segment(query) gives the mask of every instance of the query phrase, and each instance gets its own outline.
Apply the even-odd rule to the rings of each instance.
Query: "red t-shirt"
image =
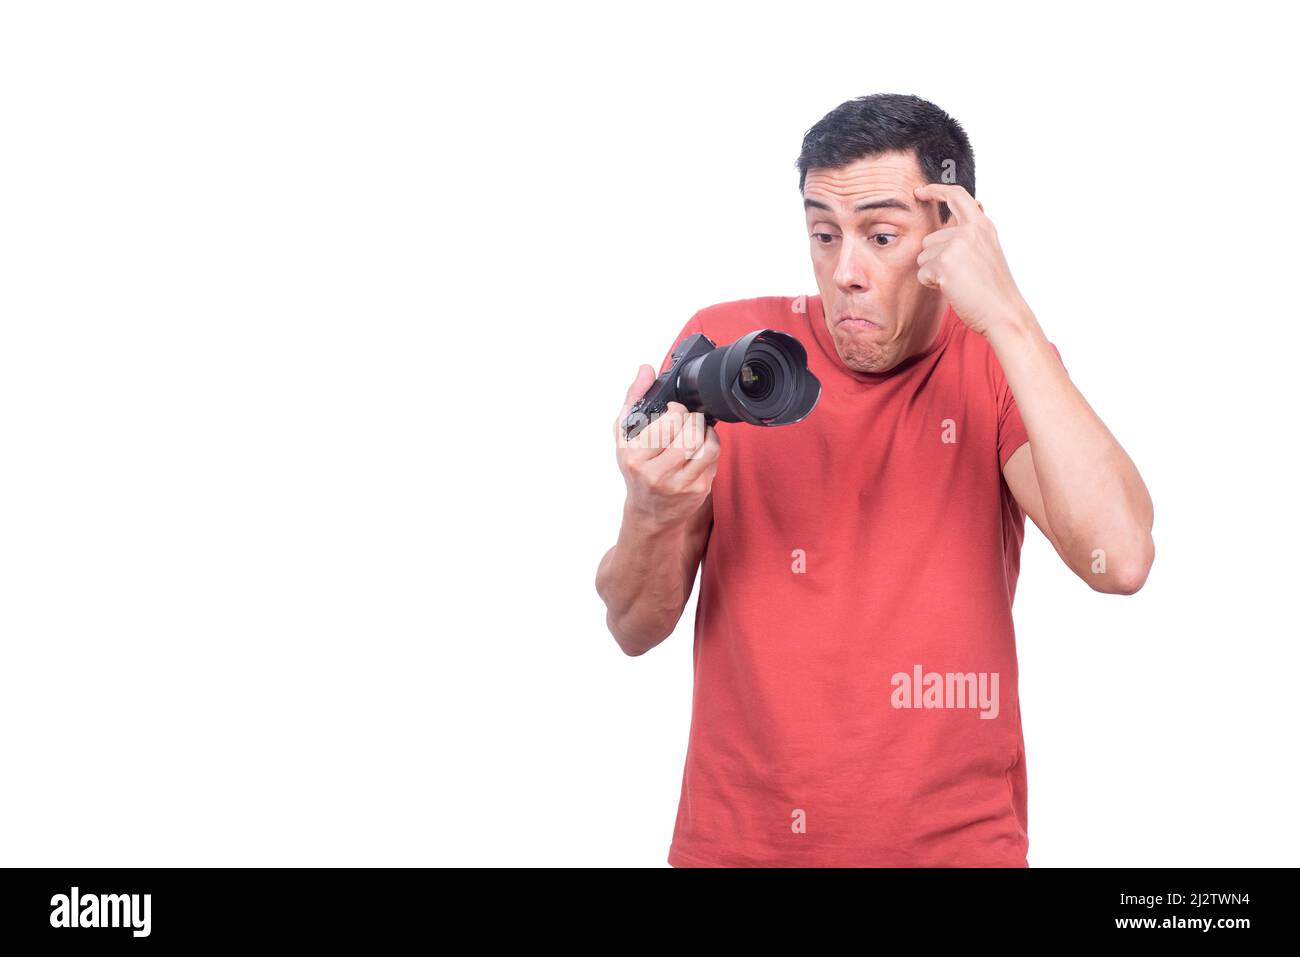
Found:
[[[677,866],[1027,866],[1027,789],[1012,610],[1025,517],[1002,478],[1001,467],[1028,436],[992,347],[948,309],[932,347],[884,374],[857,373],[842,363],[824,323],[820,296],[759,298],[718,304],[696,312],[673,344],[701,331],[721,347],[760,327],[787,332],[800,340],[823,387],[818,405],[803,422],[777,427],[718,422],[721,456],[713,488],[713,524],[704,555],[695,626],[693,709],[678,813],[668,863]]]

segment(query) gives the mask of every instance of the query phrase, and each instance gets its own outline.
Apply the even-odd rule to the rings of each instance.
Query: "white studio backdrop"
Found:
[[[641,659],[619,653],[593,585],[597,561],[615,539],[623,494],[609,427],[639,363],[657,365],[684,321],[712,302],[816,292],[793,167],[804,131],[840,102],[870,92],[916,92],[958,117],[976,146],[978,190],[1022,290],[1082,391],[1138,464],[1155,500],[1156,566],[1133,597],[1093,594],[1029,526],[1015,608],[1028,773],[1031,865],[1296,865],[1300,848],[1294,816],[1296,709],[1296,237],[1290,182],[1295,157],[1293,25],[1282,5],[669,4],[7,3],[0,29],[0,865],[666,865],[690,720],[692,600],[674,636]]]

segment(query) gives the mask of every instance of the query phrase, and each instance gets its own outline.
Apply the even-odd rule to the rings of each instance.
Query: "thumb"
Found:
[[[641,364],[632,383],[628,388],[624,404],[624,416],[633,403],[644,395],[651,385],[655,381],[656,375],[652,367],[647,364]]]
[[[624,402],[615,423],[615,430],[616,434],[629,413],[631,407],[637,400],[643,396],[656,379],[656,374],[653,368],[647,364],[641,364],[638,368],[636,376],[627,391]]]

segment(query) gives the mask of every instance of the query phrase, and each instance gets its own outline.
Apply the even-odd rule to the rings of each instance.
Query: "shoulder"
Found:
[[[719,343],[731,341],[757,328],[763,327],[784,331],[794,328],[804,320],[808,308],[806,296],[763,296],[715,303],[698,310],[692,320],[705,335]]]
[[[953,327],[946,352],[959,362],[964,368],[977,372],[992,391],[995,396],[1000,396],[1006,389],[1006,380],[996,354],[988,340],[968,327],[954,314],[952,318]]]
[[[995,398],[1002,403],[1014,402],[1003,368],[995,350],[988,340],[965,325],[953,314],[954,325],[946,352],[950,353],[965,369],[974,370],[980,373],[989,386]],[[1064,365],[1056,344],[1048,341],[1057,359]]]

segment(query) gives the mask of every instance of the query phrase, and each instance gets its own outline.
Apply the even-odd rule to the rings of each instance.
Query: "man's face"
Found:
[[[917,279],[917,260],[923,238],[941,226],[936,202],[919,203],[912,190],[926,183],[913,152],[882,153],[836,169],[817,168],[807,171],[803,193],[812,260],[828,329],[843,362],[855,372],[885,372],[929,345],[945,309],[941,292],[922,285]]]

